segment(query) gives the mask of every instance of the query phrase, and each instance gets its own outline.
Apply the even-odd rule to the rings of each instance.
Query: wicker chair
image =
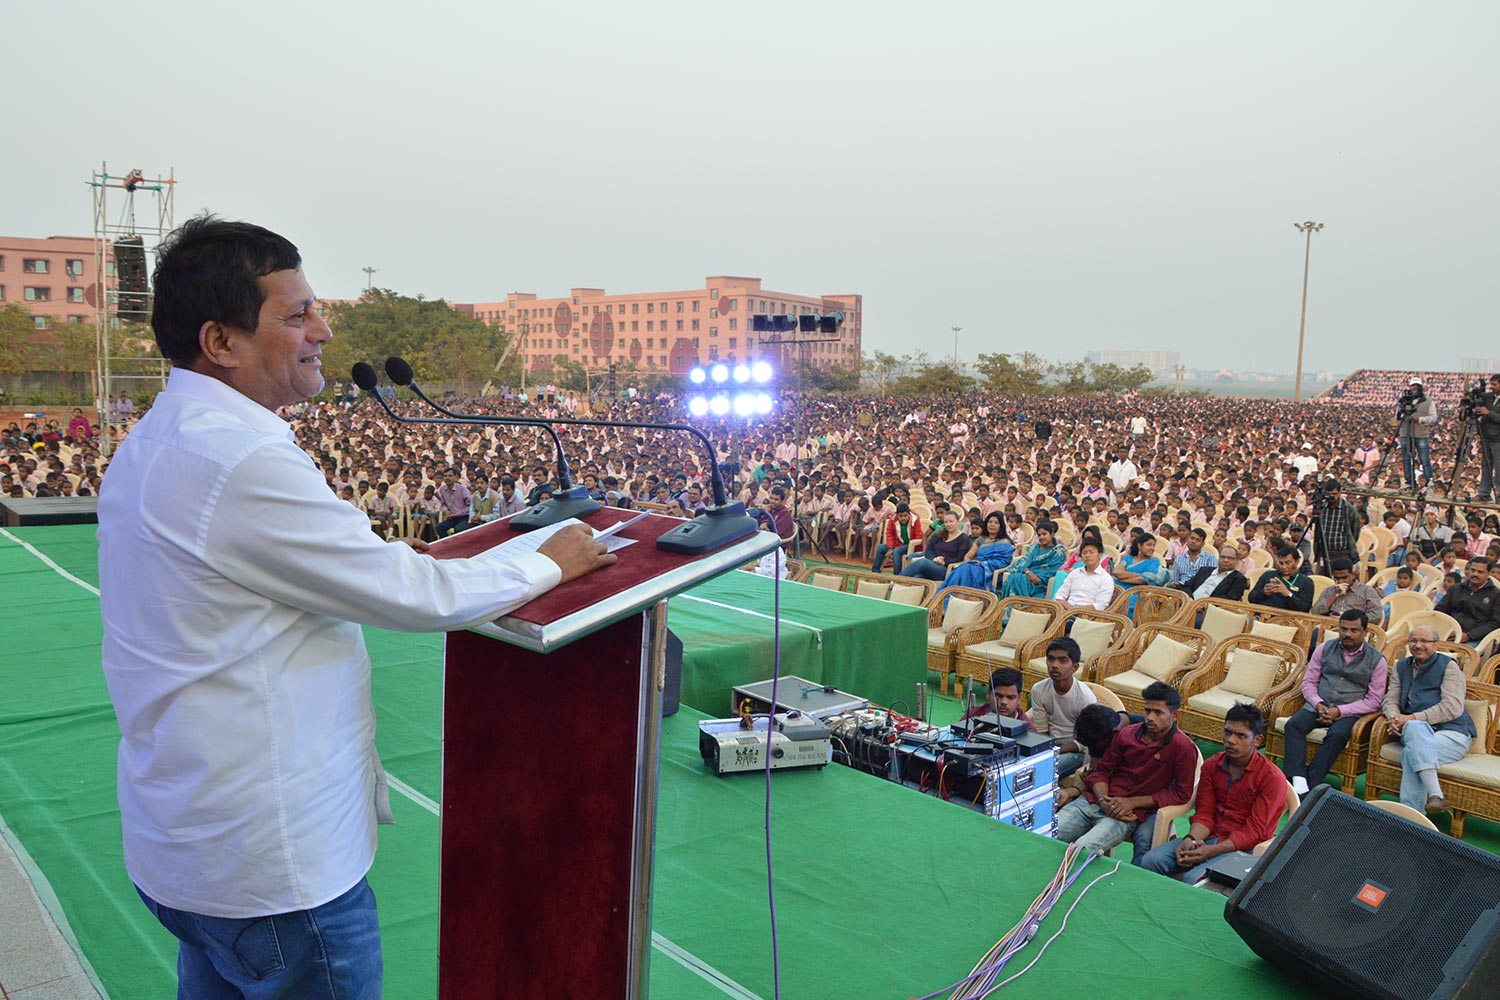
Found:
[[[1249,628],[1258,612],[1263,612],[1268,609],[1241,601],[1232,601],[1215,598],[1205,598],[1191,601],[1179,614],[1173,623],[1188,628],[1202,629],[1212,636],[1216,643],[1237,634],[1242,634]],[[1232,624],[1226,616],[1236,616],[1240,618],[1240,626],[1237,632],[1232,629]],[[1215,612],[1210,615],[1210,608]]]
[[[1477,675],[1478,680],[1488,684],[1492,684],[1497,683],[1497,673],[1500,673],[1500,655],[1496,655],[1484,663]]]
[[[1466,817],[1473,815],[1492,821],[1500,821],[1500,758],[1497,754],[1496,721],[1500,711],[1500,687],[1470,680],[1466,696],[1466,706],[1476,721],[1478,751],[1471,749],[1469,755],[1454,763],[1442,765],[1437,769],[1444,795],[1450,803],[1452,836],[1461,838]],[[1367,771],[1365,797],[1373,801],[1384,794],[1399,795],[1402,772],[1400,740],[1389,729],[1384,716],[1376,720],[1371,733]],[[1480,704],[1484,706],[1483,725],[1478,725]]]
[[[851,578],[854,572],[846,568],[830,565],[803,566],[800,570],[789,577],[793,582],[802,583],[833,591],[846,592],[852,590]]]
[[[1135,668],[1155,639],[1165,637],[1189,647],[1190,652],[1185,662],[1169,671],[1161,679],[1173,685],[1201,664],[1211,651],[1212,643],[1204,632],[1175,625],[1153,624],[1137,628],[1122,640],[1118,648],[1100,657],[1090,679],[1115,692],[1129,712],[1139,714],[1145,709],[1141,693],[1147,685],[1158,678]]]
[[[1184,592],[1168,588],[1139,585],[1120,590],[1108,610],[1114,614],[1127,615],[1127,608],[1134,608],[1128,612],[1128,617],[1137,628],[1150,624],[1170,624],[1181,614],[1182,610],[1189,602],[1189,596]]]
[[[952,587],[933,594],[927,603],[929,613],[927,650],[928,668],[938,673],[941,693],[947,695],[949,688],[949,680],[955,670],[957,656],[964,645],[977,640],[973,637],[987,634],[986,628],[999,621],[1002,603],[994,594],[984,590],[964,587]],[[955,624],[947,609],[951,598],[956,598],[978,602],[980,606],[972,619]]]
[[[1045,652],[1047,645],[1054,639],[1070,633],[1077,621],[1099,622],[1111,626],[1112,630],[1105,644],[1091,653],[1087,650],[1077,673],[1078,679],[1087,679],[1100,656],[1116,647],[1135,627],[1126,616],[1090,608],[1068,608],[1066,612],[1055,620],[1045,634],[1023,642],[1017,650],[1015,658],[1023,674],[1024,685],[1027,690],[1038,681],[1046,677]]]
[[[1269,695],[1280,684],[1305,673],[1306,655],[1295,645],[1246,634],[1229,638],[1219,643],[1201,665],[1181,679],[1177,685],[1183,701],[1178,723],[1189,735],[1216,742],[1223,739],[1225,713],[1237,702],[1250,700],[1265,710]],[[1239,671],[1248,659],[1243,653],[1262,653],[1275,660],[1274,673],[1262,684],[1232,677],[1231,670]],[[1225,685],[1231,681],[1251,685],[1236,690]]]
[[[954,668],[958,675],[987,683],[991,670],[1003,666],[1019,666],[1018,655],[1020,647],[1027,641],[1046,634],[1068,610],[1057,602],[1038,598],[1013,597],[1000,600],[993,618],[988,621],[984,629],[968,629],[955,655]],[[1042,616],[1042,620],[1027,618],[1024,623],[1017,621],[1017,629],[1026,628],[1025,632],[1017,640],[1015,629],[1008,638],[1004,633],[1011,622],[1013,612]],[[945,682],[941,682],[943,694],[947,692]],[[950,588],[961,591],[967,588]]]
[[[1267,721],[1265,749],[1267,756],[1278,761],[1285,761],[1285,728],[1288,720],[1306,704],[1302,691],[1303,673],[1287,679],[1267,693],[1265,714]],[[1354,796],[1356,777],[1365,772],[1368,747],[1373,724],[1382,716],[1376,711],[1362,716],[1355,724],[1347,744],[1330,766],[1328,773],[1339,778],[1341,791]],[[1327,733],[1325,726],[1310,730],[1307,740],[1306,762],[1310,762]]]

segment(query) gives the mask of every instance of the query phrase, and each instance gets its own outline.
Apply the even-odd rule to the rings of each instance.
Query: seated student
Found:
[[[1409,656],[1400,659],[1390,671],[1382,708],[1390,730],[1403,743],[1400,800],[1413,808],[1437,813],[1451,808],[1441,790],[1437,769],[1442,764],[1455,762],[1466,756],[1477,730],[1463,703],[1468,685],[1458,662],[1435,648],[1436,632],[1430,625],[1415,626],[1408,637]]]
[[[1276,566],[1262,574],[1246,599],[1251,603],[1290,611],[1309,612],[1314,598],[1314,583],[1310,577],[1301,571],[1302,560],[1296,549],[1290,546],[1283,546],[1276,554]]]
[[[1106,610],[1114,600],[1115,584],[1113,576],[1100,561],[1103,555],[1101,542],[1092,536],[1084,538],[1080,548],[1081,563],[1068,573],[1054,596],[1057,601],[1075,607],[1092,607],[1098,610]]]
[[[1410,567],[1402,566],[1396,572],[1395,579],[1387,583],[1383,589],[1383,596],[1388,596],[1399,591],[1408,591],[1421,592],[1416,582],[1416,574]]]
[[[1133,716],[1128,712],[1117,710],[1097,702],[1081,709],[1075,722],[1075,742],[1085,751],[1084,764],[1080,770],[1084,773],[1091,771],[1110,746],[1118,729],[1143,720],[1141,716]],[[1081,778],[1075,776],[1068,784],[1060,788],[1057,803],[1058,807],[1083,796],[1085,790]]]
[[[1095,767],[1084,776],[1085,795],[1066,804],[1057,816],[1058,839],[1104,852],[1127,840],[1133,840],[1135,864],[1140,864],[1150,850],[1155,814],[1160,807],[1184,804],[1191,797],[1198,754],[1192,740],[1175,725],[1181,701],[1178,691],[1160,680],[1146,687],[1141,695],[1145,703],[1145,721],[1121,728]]]
[[[989,696],[985,702],[978,703],[963,716],[963,721],[992,713],[1005,718],[1013,718],[1030,724],[1032,720],[1021,707],[1021,693],[1023,677],[1020,671],[1014,668],[1003,667],[994,669],[990,675]]]
[[[1237,851],[1249,852],[1258,844],[1273,837],[1286,804],[1287,783],[1280,771],[1258,751],[1266,720],[1260,709],[1250,703],[1237,703],[1226,712],[1223,742],[1224,750],[1210,757],[1204,764],[1199,781],[1192,823],[1187,837],[1173,839],[1149,851],[1138,864],[1145,869],[1193,884],[1201,879],[1213,857]]]
[[[1060,636],[1050,642],[1046,648],[1047,677],[1037,682],[1031,690],[1032,727],[1039,733],[1051,736],[1058,743],[1057,776],[1062,778],[1074,773],[1083,763],[1086,754],[1075,738],[1075,724],[1079,713],[1097,700],[1092,690],[1075,676],[1081,660],[1081,651],[1077,642],[1069,636]]]
[[[1381,596],[1373,587],[1359,580],[1354,570],[1353,562],[1349,558],[1339,557],[1331,560],[1331,570],[1334,586],[1328,587],[1312,606],[1311,613],[1321,616],[1337,616],[1348,610],[1360,610],[1370,620],[1380,620],[1383,615]]]

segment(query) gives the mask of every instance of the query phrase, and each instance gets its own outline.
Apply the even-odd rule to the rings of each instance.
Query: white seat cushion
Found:
[[[1393,763],[1400,764],[1403,747],[1399,740],[1390,738],[1390,734],[1388,733],[1386,742],[1380,747],[1380,756],[1385,760]]]
[[[1500,788],[1500,757],[1481,753],[1469,755],[1456,762],[1439,766],[1438,773],[1440,777],[1459,779],[1492,788]]]
[[[919,586],[895,583],[890,586],[889,602],[911,606],[920,606],[924,603],[923,597],[927,589]]]
[[[1325,727],[1320,727],[1310,731],[1307,735],[1307,741],[1311,743],[1321,743],[1326,737],[1329,730]],[[1288,717],[1280,717],[1275,720],[1274,727],[1277,732],[1285,733],[1287,721],[1289,721]]]
[[[1093,620],[1081,617],[1074,619],[1069,634],[1080,646],[1082,661],[1087,661],[1108,649],[1112,642],[1115,628],[1114,623],[1101,620]]]
[[[1193,647],[1164,635],[1156,635],[1134,666],[1134,670],[1148,675],[1157,680],[1166,681],[1172,673],[1189,663],[1196,653]]]
[[[1248,614],[1238,614],[1220,607],[1209,605],[1204,613],[1201,629],[1210,636],[1215,644],[1235,635],[1243,634],[1248,618]]]
[[[864,580],[859,580],[856,584],[856,595],[885,600],[890,590],[890,584]]]
[[[1465,700],[1465,708],[1476,730],[1476,736],[1471,745],[1470,754],[1485,754],[1485,737],[1489,722],[1489,702],[1483,699]]]
[[[1102,684],[1106,687],[1119,693],[1133,696],[1139,698],[1146,687],[1159,679],[1155,677],[1133,669],[1103,680]]]
[[[947,633],[941,629],[929,628],[927,631],[927,644],[930,649],[942,649],[946,648],[947,642]]]
[[[1016,647],[1000,640],[990,640],[984,642],[965,646],[963,650],[965,655],[978,657],[986,661],[997,661],[1007,664],[1014,662]]]
[[[842,590],[843,577],[839,575],[815,572],[811,576],[809,582],[816,587],[837,591]]]
[[[1254,701],[1242,693],[1229,690],[1221,686],[1188,698],[1188,705],[1203,712],[1222,717],[1237,703]]]
[[[985,608],[983,601],[954,596],[949,598],[939,627],[944,633],[960,626],[973,623],[981,617]]]
[[[1240,649],[1220,686],[1231,692],[1247,696],[1252,701],[1272,686],[1277,673],[1284,664],[1281,659],[1272,655],[1247,649]]]
[[[1257,621],[1251,626],[1250,634],[1259,637],[1290,643],[1294,642],[1297,630],[1295,626],[1274,624],[1261,621]]]
[[[999,639],[1012,647],[1020,645],[1023,641],[1043,635],[1051,623],[1051,617],[1046,614],[1021,610],[1012,610]]]
[[[1046,674],[1047,672],[1046,659],[1044,655],[1043,657],[1036,657],[1028,661],[1026,665],[1027,669],[1035,673]]]

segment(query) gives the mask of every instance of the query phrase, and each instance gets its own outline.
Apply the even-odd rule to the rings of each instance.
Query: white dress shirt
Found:
[[[1082,563],[1078,565],[1064,578],[1055,595],[1055,599],[1075,607],[1091,606],[1099,610],[1106,610],[1114,599],[1115,583],[1113,576],[1100,563],[1091,574]]]
[[[411,631],[457,630],[509,611],[559,583],[557,564],[536,553],[508,559],[499,548],[473,558],[440,561],[375,537],[364,514],[333,496],[283,420],[218,380],[174,368],[165,391],[120,447],[109,468],[98,511],[103,667],[122,735],[118,756],[118,788],[127,872],[144,893],[167,906],[217,917],[246,918],[317,907],[352,888],[371,866],[376,845],[377,790],[385,784],[375,752],[369,662],[360,625]]]

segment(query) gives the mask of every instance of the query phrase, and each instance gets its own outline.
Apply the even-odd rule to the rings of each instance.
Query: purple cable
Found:
[[[780,1000],[779,961],[772,861],[771,828],[771,747],[775,721],[780,661],[779,614],[779,588],[782,563],[782,550],[778,545],[773,562],[773,673],[770,710],[767,721],[767,742],[765,752],[765,832],[769,907],[773,966],[773,998]]]

